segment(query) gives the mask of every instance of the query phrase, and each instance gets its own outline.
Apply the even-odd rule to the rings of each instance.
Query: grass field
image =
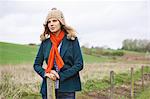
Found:
[[[0,42],[0,65],[16,64],[32,63],[34,62],[34,59],[38,50],[39,46],[35,46],[23,45],[14,44],[8,43]],[[86,63],[93,63],[98,62],[96,63],[103,62],[113,61],[113,58],[107,57],[97,57],[89,55],[83,54],[85,64]]]
[[[150,87],[149,87],[145,88],[145,89],[142,93],[137,96],[137,99],[147,99],[149,97],[150,99]]]
[[[31,63],[35,62],[34,61],[34,59],[38,50],[39,46],[35,46],[23,45],[15,44],[0,42],[0,65],[18,64]],[[124,62],[128,61],[128,63],[148,63],[149,65],[150,61],[146,61],[146,62],[143,60],[136,60],[138,59],[137,57],[141,58],[142,57],[140,56],[145,57],[145,53],[141,53],[130,51],[122,51],[126,54],[122,57],[110,56],[106,56],[94,57],[96,56],[88,55],[83,53],[84,64],[85,63],[95,63],[112,62]],[[112,51],[114,50],[110,50],[108,51]]]
[[[0,98],[4,97],[3,96],[8,98],[9,99],[20,99],[21,96],[21,99],[35,99],[33,98],[40,99],[41,95],[39,94],[41,78],[35,73],[33,69],[33,65],[34,59],[38,50],[38,46],[21,45],[8,43],[0,42],[0,94]],[[124,51],[125,55],[121,57],[113,57],[103,56],[97,57],[90,55],[83,54],[84,62],[85,63],[84,68],[80,73],[83,86],[83,91],[87,91],[85,92],[96,90],[104,89],[109,86],[108,84],[108,80],[104,80],[109,77],[111,69],[112,70],[113,70],[117,76],[116,78],[117,84],[121,85],[123,81],[127,82],[128,78],[129,79],[127,74],[130,74],[130,69],[132,66],[136,70],[140,69],[142,65],[143,66],[147,66],[150,64],[150,60],[145,59],[145,53],[141,53],[130,51]],[[143,99],[148,99],[149,96],[147,95],[149,91],[149,88],[147,88],[146,91],[141,91],[143,92],[137,96],[140,97],[147,97]],[[82,93],[78,93],[79,97],[85,94]],[[138,74],[137,77],[141,77]],[[141,99],[143,98],[139,98],[137,99]]]
[[[37,47],[38,46],[35,46],[21,45],[8,43],[0,42],[0,63],[1,65],[16,64],[31,63],[33,63],[35,55],[36,55]]]
[[[3,96],[8,98],[9,99],[20,99],[19,97],[25,97],[21,99],[36,99],[40,99],[40,93],[39,95],[40,85],[42,78],[36,74],[33,68],[32,64],[19,64],[21,65],[17,65],[1,66],[0,69],[0,89],[1,87],[0,93],[0,97]],[[110,70],[114,70],[115,74],[115,79],[116,84],[115,85],[119,86],[124,83],[128,82],[130,74],[130,68],[133,67],[135,71],[141,68],[141,64],[135,64],[137,65],[131,64],[124,64],[124,66],[118,63],[114,63],[106,64],[108,63],[102,64],[103,63],[99,64],[98,63],[96,64],[85,64],[85,65],[84,69],[80,72],[81,78],[82,83],[83,93],[79,93],[79,96],[84,95],[84,92],[96,91],[97,92],[98,90],[102,90],[109,87],[109,80]],[[141,77],[139,73],[135,73],[136,80],[140,78]],[[146,72],[150,72],[150,68],[146,70],[148,71]],[[94,99],[92,98],[87,98],[90,99]],[[91,68],[94,67],[96,68]],[[78,98],[81,99],[83,98]],[[138,98],[141,99],[143,98]],[[144,98],[147,99],[149,98]]]

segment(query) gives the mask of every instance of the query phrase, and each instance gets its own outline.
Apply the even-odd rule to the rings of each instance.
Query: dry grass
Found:
[[[40,83],[42,79],[41,78],[41,77],[36,74],[33,68],[33,65],[31,64],[24,64],[15,66],[11,65],[5,66],[0,66],[0,98],[5,99],[4,97],[12,97],[9,99],[18,99],[22,96],[24,96],[30,94],[38,94],[40,89]],[[109,76],[109,73],[112,69],[116,73],[126,72],[130,70],[131,67],[133,67],[136,69],[140,68],[140,67],[145,64],[134,64],[116,63],[97,63],[93,64],[85,64],[84,69],[80,72],[81,78],[81,80],[83,83],[89,80],[101,79],[106,76]]]
[[[41,78],[37,75],[36,74],[33,69],[33,66],[29,64],[22,64],[24,65],[12,66],[13,65],[5,66],[0,66],[0,90],[1,88],[0,93],[0,98],[6,97],[4,99],[9,97],[13,99],[17,99],[17,98],[19,99],[21,96],[30,94],[34,94],[39,93],[39,86]]]
[[[13,76],[12,77],[12,79],[11,77],[12,81],[13,81],[17,84],[23,84],[32,83],[36,83],[39,79],[40,81],[40,77],[37,76],[34,71],[33,68],[32,64],[22,64],[24,65],[11,66],[13,65],[5,66],[0,66],[0,71],[2,75],[3,71],[4,73],[8,73]]]
[[[120,63],[95,63],[93,64],[85,64],[84,68],[81,72],[81,74],[80,72],[82,82],[86,82],[88,80],[102,79],[103,78],[106,76],[109,76],[110,75],[110,71],[112,71],[112,69],[115,73],[119,73],[128,72],[130,73],[130,68],[133,67],[134,67],[135,70],[141,68],[142,65],[144,66],[148,64],[134,64]]]

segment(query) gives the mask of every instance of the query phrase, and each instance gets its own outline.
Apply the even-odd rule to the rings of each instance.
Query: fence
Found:
[[[109,92],[109,96],[104,98],[98,98],[101,99],[135,99],[135,94],[137,89],[138,90],[137,88],[135,91],[135,84],[134,73],[134,69],[133,66],[130,70],[130,79],[131,77],[130,82],[130,86],[128,87],[130,87],[128,91],[128,95],[122,96],[118,96],[120,95],[116,96],[115,90],[116,92],[115,85],[115,73],[114,71],[110,71],[110,85]],[[54,81],[53,81],[49,79],[47,79],[48,83],[52,83],[51,84],[47,84],[48,89],[47,91],[48,99],[55,99],[55,95],[54,88],[55,90],[54,85]],[[145,86],[145,81],[144,76],[147,75],[149,76],[147,76],[148,78],[146,79],[150,80],[150,73],[146,74],[148,73],[144,73],[144,66],[142,66],[141,69],[141,79],[140,83],[142,88],[140,89],[144,90]],[[95,97],[90,98],[90,97],[87,99],[95,99]]]
[[[130,96],[129,97],[125,96],[123,96],[124,98],[123,99],[134,99],[135,97],[135,89],[134,84],[135,86],[134,75],[134,69],[132,66],[130,76],[131,76],[130,83]],[[111,99],[116,99],[116,97],[114,98],[114,89],[115,91],[114,86],[115,88],[114,84],[115,80],[114,79],[114,73],[115,75],[114,71],[110,71],[110,86],[111,84],[110,91],[110,97],[109,98]],[[142,90],[144,90],[144,81],[145,83],[144,79],[144,75],[150,75],[150,72],[149,74],[145,73],[147,74],[144,74],[144,66],[142,66],[141,69],[141,82]],[[123,98],[118,97],[117,99],[121,99]],[[150,76],[147,76],[148,78],[146,79],[150,79],[149,77],[150,77]]]

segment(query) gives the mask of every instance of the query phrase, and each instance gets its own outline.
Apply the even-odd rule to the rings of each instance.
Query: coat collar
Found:
[[[62,41],[62,44],[60,48],[60,54],[62,58],[67,50],[68,47],[69,49],[69,43],[66,35],[65,35]]]

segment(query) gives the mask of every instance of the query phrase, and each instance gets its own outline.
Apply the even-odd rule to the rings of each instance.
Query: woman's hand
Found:
[[[54,70],[51,70],[51,72],[50,73],[46,73],[46,75],[44,76],[46,76],[53,80],[54,81],[61,78],[59,77],[58,73]]]
[[[58,79],[60,79],[60,77],[58,73],[54,70],[50,70],[52,71],[50,73],[54,74],[57,78]]]
[[[48,77],[54,81],[57,79],[55,75],[51,73],[46,73],[45,76]]]

